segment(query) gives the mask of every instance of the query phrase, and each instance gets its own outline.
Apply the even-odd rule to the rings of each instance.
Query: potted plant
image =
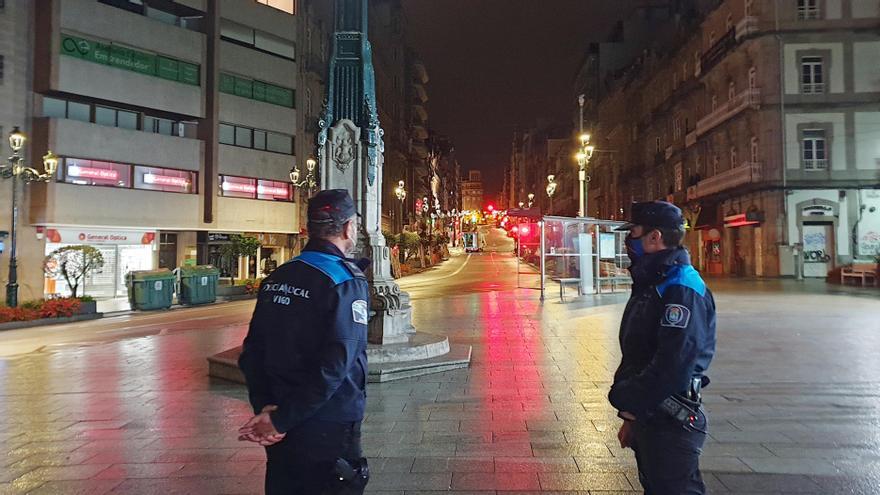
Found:
[[[78,298],[80,303],[78,313],[80,315],[89,315],[97,313],[97,303],[95,299],[90,296],[85,295]]]

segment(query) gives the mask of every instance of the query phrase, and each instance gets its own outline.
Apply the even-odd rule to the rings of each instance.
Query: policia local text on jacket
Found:
[[[634,445],[641,481],[647,495],[704,494],[705,488],[698,467],[699,457],[706,435],[707,419],[700,406],[699,389],[709,381],[704,375],[713,357],[715,348],[715,304],[711,293],[698,273],[691,265],[687,251],[681,247],[644,255],[635,261],[630,270],[633,278],[633,291],[625,310],[620,329],[622,360],[615,374],[609,400],[616,409],[636,416]],[[671,417],[661,406],[672,395],[697,413],[690,415],[685,424]]]
[[[346,459],[354,465],[361,461],[360,424],[364,417],[367,369],[368,282],[361,269],[330,242],[311,239],[300,256],[281,266],[261,283],[257,304],[239,362],[247,382],[250,401],[256,415],[268,405],[278,406],[269,416],[276,430],[287,435],[282,441],[267,448],[267,494],[284,493],[338,493],[324,489],[338,459]]]

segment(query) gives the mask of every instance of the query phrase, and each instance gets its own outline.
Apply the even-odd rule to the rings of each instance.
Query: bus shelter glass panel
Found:
[[[591,294],[628,289],[632,281],[627,270],[629,263],[624,244],[626,233],[613,230],[622,223],[602,220],[559,217],[545,217],[543,221],[542,236],[543,287],[560,287],[560,295],[567,288],[576,288],[579,295]]]

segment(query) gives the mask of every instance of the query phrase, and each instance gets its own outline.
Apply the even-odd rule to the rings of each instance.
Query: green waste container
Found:
[[[220,272],[218,268],[210,265],[202,265],[200,266],[192,266],[182,267],[178,269],[179,282],[178,299],[179,303],[185,305],[194,305],[212,303],[216,301],[216,295]]]
[[[126,279],[129,299],[132,309],[139,310],[153,310],[170,308],[173,299],[175,280],[175,275],[168,269],[148,271],[132,271],[127,274]]]

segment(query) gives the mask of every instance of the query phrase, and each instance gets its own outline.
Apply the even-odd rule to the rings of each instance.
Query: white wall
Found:
[[[857,112],[855,115],[855,135],[856,157],[856,168],[860,170],[876,170],[880,169],[880,112]]]
[[[255,150],[228,145],[219,144],[219,173],[225,175],[231,175],[275,180],[285,182],[289,181],[289,172],[293,168],[295,156]],[[304,161],[298,164],[304,176],[307,172]]]
[[[852,14],[853,18],[865,18],[880,17],[880,2],[877,0],[850,0],[852,5]]]
[[[784,49],[785,67],[785,94],[800,94],[799,80],[801,71],[800,62],[796,52],[806,50],[831,50],[831,60],[825,62],[825,75],[829,93],[844,93],[844,66],[843,43],[799,43],[797,44],[786,44]]]
[[[880,41],[872,42],[854,42],[854,87],[856,92],[880,92]]]
[[[842,0],[825,0],[825,7],[826,11],[824,14],[824,18],[829,19],[840,19],[842,16]]]
[[[846,150],[845,117],[843,113],[815,113],[811,114],[786,114],[786,135],[787,169],[801,169],[801,153],[800,138],[797,125],[809,123],[817,123],[824,124],[829,123],[833,125],[833,135],[830,139],[830,154],[832,170],[844,170],[846,166]]]
[[[186,115],[203,117],[202,87],[184,84],[125,70],[78,59],[68,56],[58,55],[58,78],[56,90],[95,98],[124,103]]]
[[[250,200],[244,199],[218,197],[217,222],[211,229],[222,231],[245,232],[282,233],[298,233],[300,229],[297,203]]]
[[[50,119],[50,131],[49,148],[60,156],[105,160],[127,163],[196,171],[200,170],[202,151],[202,142],[198,140],[168,136],[140,131],[101,126],[96,124],[64,119]]]

